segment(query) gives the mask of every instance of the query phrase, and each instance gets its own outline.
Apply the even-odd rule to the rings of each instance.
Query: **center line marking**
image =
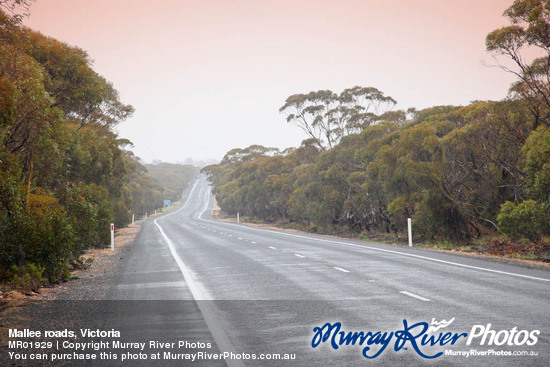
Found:
[[[271,249],[275,250],[278,248],[270,246],[268,247]]]
[[[411,293],[407,291],[400,291],[398,292],[409,296],[429,303],[430,299],[425,298],[421,296]]]
[[[351,272],[347,270],[339,267],[332,267],[335,269],[342,272],[348,273]]]
[[[301,258],[305,258],[306,257],[300,254],[295,254],[293,255]]]
[[[252,244],[256,244],[258,242],[252,241],[251,242]]]

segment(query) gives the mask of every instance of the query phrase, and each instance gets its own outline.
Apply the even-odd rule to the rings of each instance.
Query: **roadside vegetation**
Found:
[[[517,80],[510,88],[509,97],[501,101],[476,101],[466,106],[437,106],[420,110],[394,111],[395,100],[374,87],[353,87],[337,93],[325,90],[290,96],[280,110],[289,122],[301,127],[308,137],[300,147],[281,150],[256,145],[230,150],[219,164],[203,168],[213,186],[222,213],[247,217],[250,221],[271,223],[312,232],[384,239],[391,237],[393,242],[405,242],[407,218],[412,218],[415,240],[443,248],[550,261],[550,2],[539,0],[518,0],[504,13],[512,25],[491,32],[486,39],[487,50],[495,55],[496,61],[513,61],[515,68],[501,67],[517,76]],[[536,52],[540,56],[529,60],[526,49]]]
[[[0,282],[29,291],[36,290],[44,283],[68,278],[70,268],[82,266],[81,256],[85,249],[109,245],[109,224],[113,222],[118,229],[130,223],[132,213],[137,217],[162,207],[167,194],[171,199],[189,181],[196,169],[181,166],[168,168],[155,179],[130,151],[131,142],[118,136],[114,130],[115,126],[132,114],[133,108],[121,101],[114,86],[93,70],[91,61],[86,52],[21,26],[21,14],[16,12],[28,2],[2,0],[0,4]],[[175,185],[171,182],[164,182],[164,177],[170,175],[179,182]],[[150,167],[154,172],[158,167]]]

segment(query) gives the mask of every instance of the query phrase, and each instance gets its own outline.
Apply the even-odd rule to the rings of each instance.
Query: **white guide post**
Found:
[[[407,218],[408,232],[408,238],[409,246],[411,247],[413,246],[412,241],[412,222],[411,218]]]
[[[111,232],[111,251],[114,251],[114,225],[112,222],[110,226]]]
[[[134,214],[132,214],[132,224],[134,224]]]
[[[240,215],[241,214],[237,213],[237,223],[240,223]]]

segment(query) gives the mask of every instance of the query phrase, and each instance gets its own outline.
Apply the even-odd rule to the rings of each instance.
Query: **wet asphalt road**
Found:
[[[231,351],[238,354],[295,353],[297,359],[285,361],[241,359],[226,361],[230,364],[251,366],[322,365],[361,366],[367,364],[392,365],[457,365],[542,366],[550,364],[549,340],[550,310],[550,271],[425,250],[276,230],[210,220],[213,197],[206,182],[202,177],[190,186],[182,206],[172,213],[146,221],[108,297],[114,300],[135,300],[135,316],[146,323],[124,332],[129,339],[139,336],[148,339],[164,336],[171,341],[184,328],[192,333],[187,338],[212,342],[212,351]],[[444,356],[431,360],[420,357],[410,344],[395,352],[395,336],[378,358],[368,359],[362,356],[364,346],[344,345],[336,350],[329,345],[330,340],[312,349],[313,327],[340,322],[344,331],[387,332],[403,330],[405,320],[410,324],[454,319],[451,325],[437,332],[470,333],[474,325],[499,332],[497,341],[489,345],[490,331],[483,345],[480,335],[467,344],[464,337],[454,345],[438,346],[420,346],[418,350],[428,356],[447,350],[484,352],[488,354],[518,352],[537,353],[537,356]],[[501,344],[515,326],[517,332],[539,330],[536,345],[515,345]],[[150,323],[144,300],[161,300],[174,309]],[[526,334],[522,332],[516,341],[521,344]],[[380,348],[373,345],[369,356]],[[210,361],[204,365],[217,365]]]

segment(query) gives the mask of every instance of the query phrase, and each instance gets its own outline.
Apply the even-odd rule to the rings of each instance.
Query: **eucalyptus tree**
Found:
[[[512,68],[499,64],[502,69],[514,74],[518,77],[518,81],[513,84],[510,89],[512,93],[525,99],[535,117],[534,129],[540,124],[550,125],[550,0],[517,0],[502,14],[510,19],[511,25],[497,29],[488,34],[486,40],[487,50],[495,54],[509,57],[515,64],[517,68]],[[538,57],[533,60],[529,60],[527,49],[529,48],[538,51]]]
[[[317,146],[322,150],[336,146],[342,137],[360,132],[366,127],[386,118],[399,119],[405,114],[389,114],[396,104],[395,100],[374,87],[361,87],[357,86],[343,90],[340,94],[327,90],[312,91],[306,94],[297,94],[289,96],[279,111],[286,114],[286,121],[294,124],[304,130],[309,137],[314,140]]]

